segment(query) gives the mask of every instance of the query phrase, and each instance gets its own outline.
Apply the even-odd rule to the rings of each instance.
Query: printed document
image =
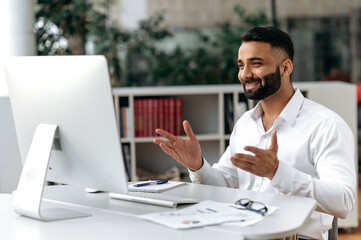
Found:
[[[204,201],[197,204],[178,210],[154,213],[142,215],[138,216],[141,218],[176,229],[184,229],[200,227],[210,225],[221,224],[229,222],[236,222],[241,225],[236,226],[247,226],[252,225],[260,221],[277,210],[277,207],[267,206],[268,210],[267,214],[264,216],[258,213],[249,210],[239,205],[209,201]]]

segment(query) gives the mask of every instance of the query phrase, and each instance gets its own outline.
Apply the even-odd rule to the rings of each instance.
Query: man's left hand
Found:
[[[270,146],[266,150],[251,146],[245,146],[244,150],[251,152],[255,155],[252,155],[237,153],[232,156],[230,160],[235,166],[241,169],[261,177],[267,177],[272,180],[277,170],[279,163],[277,156],[278,149],[277,138],[277,130],[275,129],[271,134],[271,142]]]

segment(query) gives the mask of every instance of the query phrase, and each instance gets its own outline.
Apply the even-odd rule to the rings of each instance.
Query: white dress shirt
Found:
[[[343,119],[331,110],[304,97],[297,88],[295,93],[283,110],[270,129],[266,133],[262,121],[263,110],[260,104],[244,114],[236,123],[230,138],[230,143],[219,162],[211,166],[205,159],[202,168],[195,172],[189,170],[191,181],[198,183],[244,189],[255,191],[276,193],[287,195],[293,195],[311,198],[317,200],[317,208],[300,234],[307,237],[319,239],[327,239],[328,231],[331,227],[333,216],[344,218],[351,212],[355,203],[356,187],[356,176],[354,162],[354,138],[349,127]],[[243,148],[248,145],[264,149],[269,148],[271,131],[277,128],[278,153],[279,165],[273,180],[257,176],[237,168],[230,162],[230,158],[236,153],[247,153]]]

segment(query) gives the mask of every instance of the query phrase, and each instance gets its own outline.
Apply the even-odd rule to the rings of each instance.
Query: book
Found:
[[[145,132],[144,137],[148,137],[152,136],[153,120],[153,99],[151,98],[149,98],[145,100],[146,102],[144,114],[146,127],[145,126],[146,131]]]
[[[157,111],[159,115],[158,114],[158,119],[157,128],[165,129],[164,128],[164,113],[163,104],[164,100],[162,99],[158,99],[158,109]],[[156,135],[157,137],[157,134]]]
[[[130,149],[130,145],[128,144],[122,144],[123,156],[124,164],[128,179],[128,181],[131,181],[131,164]]]
[[[147,116],[146,112],[147,104],[147,100],[145,99],[141,99],[140,102],[139,119],[140,120],[139,127],[139,137],[145,137],[147,132]]]
[[[171,134],[176,135],[175,128],[175,98],[169,98],[169,106],[168,104],[169,109],[168,114],[169,128],[168,130]]]
[[[176,136],[181,136],[182,134],[182,99],[180,98],[176,98],[175,101],[175,132]]]
[[[230,94],[226,94],[225,97],[225,132],[226,134],[230,134],[232,132],[234,125],[234,116],[233,99],[233,95]]]
[[[151,136],[155,136],[157,135],[155,131],[157,127],[158,128],[159,128],[158,123],[159,122],[158,119],[160,114],[158,106],[159,104],[159,99],[153,99],[152,102],[152,121]]]
[[[164,130],[169,131],[169,98],[164,98],[163,101],[163,122]]]
[[[127,125],[127,136],[128,138],[132,138],[133,137],[133,133],[131,127],[132,124],[131,119],[131,111],[130,107],[127,107],[126,109],[126,113],[127,117],[126,115],[127,119],[126,117]]]
[[[167,183],[154,185],[149,185],[142,187],[135,187],[134,184],[136,184],[143,183],[144,181],[142,182],[133,182],[128,184],[128,189],[129,191],[138,192],[158,193],[162,192],[178,187],[185,185],[187,184],[185,182],[175,181],[168,181]]]
[[[136,99],[134,102],[134,121],[135,137],[149,137],[158,136],[155,132],[155,128],[160,128],[173,134],[180,136],[182,133],[182,99],[169,97],[170,98],[152,98]],[[126,112],[121,112],[122,117],[123,115],[122,124],[123,127],[121,133],[124,137],[129,136],[130,132],[130,122],[125,122],[126,118],[129,114]],[[128,125],[128,129],[124,128]]]
[[[140,135],[140,112],[141,104],[139,99],[135,99],[137,100],[134,100],[134,125],[135,137],[139,137]]]
[[[121,107],[121,120],[122,126],[121,124],[122,130],[122,137],[127,138],[129,137],[128,132],[128,113],[127,111],[128,107]]]

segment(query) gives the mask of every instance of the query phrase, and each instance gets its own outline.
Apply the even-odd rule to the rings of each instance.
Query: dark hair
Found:
[[[270,44],[272,48],[278,48],[284,51],[288,56],[291,61],[293,61],[294,53],[294,46],[292,41],[288,34],[277,28],[273,27],[269,26],[271,27],[256,27],[250,30],[244,34],[241,38],[242,42],[248,42],[255,41],[268,43]]]

